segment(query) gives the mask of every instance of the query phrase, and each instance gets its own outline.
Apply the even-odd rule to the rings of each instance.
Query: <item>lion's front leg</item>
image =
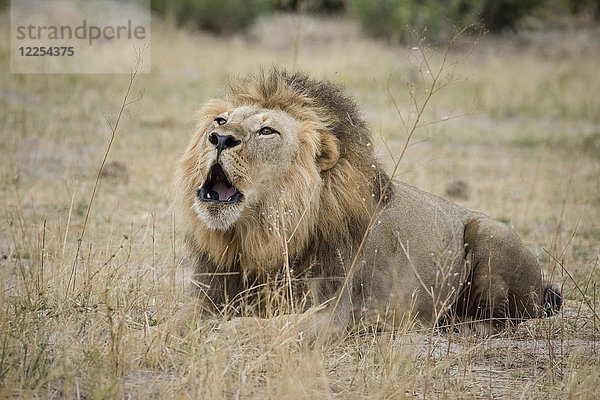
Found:
[[[250,338],[254,336],[265,336],[284,339],[292,338],[300,340],[305,343],[325,343],[332,340],[337,340],[345,337],[351,317],[351,304],[349,290],[345,287],[341,287],[339,295],[320,305],[312,307],[301,313],[286,314],[269,318],[239,317],[234,318],[221,324],[219,332],[240,338]]]
[[[203,254],[198,254],[191,257],[194,267],[194,274],[192,278],[192,291],[197,295],[198,301],[201,307],[201,312],[207,312],[211,314],[222,315],[228,317],[237,314],[235,305],[239,300],[239,295],[242,285],[241,273],[234,271],[220,271],[216,265]]]
[[[250,338],[256,336],[266,336],[272,338],[297,339],[304,343],[322,343],[343,338],[346,334],[349,314],[342,316],[330,307],[314,307],[302,313],[288,314],[270,318],[236,317],[221,324],[218,330],[221,333],[239,338]]]

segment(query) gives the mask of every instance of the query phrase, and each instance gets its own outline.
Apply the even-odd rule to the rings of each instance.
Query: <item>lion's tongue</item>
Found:
[[[213,186],[212,190],[216,192],[219,196],[219,200],[223,201],[227,201],[230,198],[236,193],[236,189],[232,186],[230,186],[223,182],[218,182]]]

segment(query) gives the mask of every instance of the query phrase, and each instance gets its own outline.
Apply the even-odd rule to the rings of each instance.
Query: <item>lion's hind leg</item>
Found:
[[[454,311],[456,316],[477,320],[488,321],[496,330],[517,323],[523,319],[541,317],[544,313],[543,306],[546,302],[547,292],[542,283],[541,269],[534,256],[524,245],[516,233],[504,224],[489,218],[478,218],[468,223],[465,229],[465,243],[468,251],[467,256],[470,273],[463,291],[457,301]]]

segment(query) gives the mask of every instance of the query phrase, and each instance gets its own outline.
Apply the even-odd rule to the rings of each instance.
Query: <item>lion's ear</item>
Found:
[[[334,136],[330,134],[321,134],[321,148],[316,160],[317,165],[321,172],[326,171],[330,169],[338,162],[339,156],[339,150],[338,139]]]

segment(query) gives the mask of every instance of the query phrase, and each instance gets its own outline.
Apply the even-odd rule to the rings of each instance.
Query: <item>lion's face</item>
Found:
[[[228,230],[245,214],[256,208],[270,196],[279,196],[275,189],[278,185],[274,184],[296,161],[299,150],[299,123],[292,117],[283,111],[260,108],[253,106],[241,106],[216,115],[200,135],[198,147],[199,157],[199,174],[197,191],[194,206],[199,218],[207,228],[218,230]]]

